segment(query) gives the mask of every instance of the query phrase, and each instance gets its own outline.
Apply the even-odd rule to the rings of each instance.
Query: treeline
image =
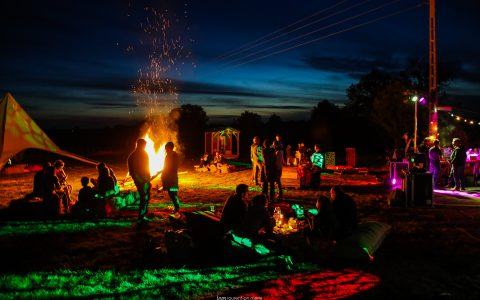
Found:
[[[428,73],[417,65],[411,64],[415,66],[396,74],[375,70],[360,78],[358,82],[347,89],[347,102],[345,106],[340,107],[327,100],[320,100],[303,121],[286,121],[274,113],[265,119],[255,112],[245,111],[229,124],[212,124],[203,108],[197,105],[186,104],[174,110],[176,116],[175,121],[178,128],[178,140],[182,145],[183,153],[186,159],[198,159],[204,152],[204,131],[223,126],[230,126],[240,130],[240,155],[242,159],[249,160],[249,149],[253,136],[258,135],[261,139],[268,138],[272,140],[276,134],[281,134],[285,146],[291,144],[294,148],[301,142],[310,147],[318,143],[323,150],[336,152],[338,158],[344,157],[345,148],[352,147],[357,149],[357,156],[384,157],[385,151],[397,147],[404,132],[413,135],[414,119],[414,106],[409,97],[415,95],[428,97]],[[130,126],[118,126],[101,129],[76,129],[64,130],[54,129],[46,132],[64,149],[86,154],[104,151],[108,152],[131,151],[135,141],[138,137],[144,123]],[[460,137],[468,145],[479,144],[479,131],[469,126],[452,126],[450,117],[439,114],[439,122],[441,145],[448,144],[452,137]],[[428,106],[418,105],[418,145],[428,134]],[[439,99],[440,104],[449,96],[443,91],[452,76],[447,72],[439,72]]]

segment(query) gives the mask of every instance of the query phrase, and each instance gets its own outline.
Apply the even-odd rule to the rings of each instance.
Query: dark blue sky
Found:
[[[315,1],[203,1],[199,0],[183,1],[40,1],[5,0],[1,2],[0,92],[11,91],[16,99],[42,127],[72,127],[112,125],[134,121],[144,117],[144,109],[138,106],[133,87],[148,65],[149,44],[154,35],[146,35],[142,28],[156,21],[151,8],[166,15],[171,23],[167,39],[176,38],[177,54],[174,65],[165,73],[177,88],[179,104],[197,104],[203,107],[212,121],[229,122],[246,110],[266,116],[276,113],[284,119],[308,119],[311,108],[324,98],[342,106],[346,101],[346,88],[374,68],[395,72],[402,70],[412,58],[428,61],[428,5],[415,6],[426,2],[417,0]],[[437,0],[437,46],[439,63],[451,66],[457,71],[448,91],[451,105],[479,113],[480,89],[480,17],[480,1],[459,1]],[[316,15],[282,31],[292,31],[282,36],[278,33],[268,36],[269,41],[231,56],[224,55],[310,15]],[[160,30],[157,38],[162,39]]]

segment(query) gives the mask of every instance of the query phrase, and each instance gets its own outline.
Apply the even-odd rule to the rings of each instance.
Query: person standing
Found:
[[[282,148],[280,144],[277,140],[273,142],[273,148],[275,151],[276,170],[275,183],[277,184],[279,192],[278,193],[278,198],[281,199],[283,198],[283,193],[281,181],[283,170],[283,166],[285,162],[284,159],[283,146]]]
[[[429,165],[429,170],[432,174],[433,180],[433,188],[437,187],[440,174],[441,164],[440,162],[442,155],[441,149],[439,147],[439,140],[438,139],[434,140],[433,145],[428,151]]]
[[[321,180],[321,171],[324,167],[324,157],[322,153],[321,154],[321,149],[319,145],[315,143],[314,147],[314,151],[315,151],[311,156],[312,167],[311,186],[312,188],[316,189],[320,188]]]
[[[252,172],[252,183],[255,183],[255,185],[259,185],[261,181],[263,165],[263,161],[261,155],[261,151],[260,140],[258,136],[253,137],[253,142],[251,146],[251,150]]]
[[[179,159],[178,155],[174,150],[174,143],[170,141],[166,143],[165,147],[166,153],[165,164],[161,176],[163,190],[168,192],[168,194],[174,205],[174,213],[178,213],[180,206],[180,201],[177,193],[179,188],[178,179],[178,175]]]
[[[274,186],[275,188],[276,174],[277,176],[276,169],[276,159],[275,150],[269,145],[270,141],[267,139],[265,139],[263,144],[262,153],[261,152],[264,167],[263,174],[264,174],[263,178],[262,193],[268,197],[270,206],[273,202],[275,197],[275,191]]]
[[[145,151],[146,143],[146,139],[141,138],[136,141],[136,149],[129,155],[127,163],[129,173],[133,180],[139,194],[140,198],[138,221],[139,223],[144,222],[149,220],[146,216],[148,210],[148,206],[150,198],[150,191],[151,187],[150,180],[149,157],[147,152]]]
[[[453,138],[452,143],[454,148],[450,158],[451,170],[451,174],[453,177],[455,185],[452,189],[457,191],[460,190],[465,190],[465,180],[464,173],[466,158],[466,151],[464,147],[463,147],[459,138]]]

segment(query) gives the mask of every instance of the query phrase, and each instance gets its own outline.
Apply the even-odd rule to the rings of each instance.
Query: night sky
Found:
[[[326,99],[341,106],[347,102],[346,89],[363,75],[375,68],[391,72],[403,70],[411,59],[428,61],[428,5],[419,0],[315,1],[199,1],[81,1],[39,1],[5,0],[1,2],[0,92],[10,91],[31,116],[43,127],[97,127],[136,122],[144,117],[144,108],[137,105],[139,97],[132,93],[141,73],[148,69],[151,38],[162,39],[162,30],[156,36],[144,33],[146,24],[155,24],[155,12],[163,14],[171,22],[166,39],[175,41],[175,55],[169,54],[173,62],[165,72],[178,92],[178,103],[202,105],[212,122],[229,123],[246,110],[260,114],[265,118],[274,113],[286,120],[308,119],[311,109],[321,100]],[[437,47],[439,63],[455,69],[455,78],[448,87],[449,104],[480,119],[480,17],[480,0],[459,1],[437,0]]]

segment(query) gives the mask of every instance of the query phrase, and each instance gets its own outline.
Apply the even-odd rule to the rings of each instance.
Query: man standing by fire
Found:
[[[163,190],[168,192],[168,194],[173,203],[175,208],[174,213],[178,213],[180,206],[180,202],[177,194],[179,185],[178,184],[178,174],[179,160],[178,155],[174,150],[174,142],[167,142],[165,146],[166,154],[164,166],[161,177],[162,181]]]
[[[149,158],[148,154],[145,150],[146,144],[146,139],[141,138],[136,141],[136,149],[129,155],[128,160],[128,170],[130,175],[133,179],[135,185],[139,194],[140,198],[138,221],[140,223],[148,221],[148,219],[146,216],[148,210],[148,206],[150,198],[150,187],[151,189],[150,179]]]

